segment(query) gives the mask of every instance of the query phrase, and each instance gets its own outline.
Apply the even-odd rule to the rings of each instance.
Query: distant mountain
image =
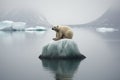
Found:
[[[120,35],[119,37],[120,31],[119,32],[120,28],[120,8],[119,7],[114,5],[114,6],[111,7],[105,14],[95,21],[94,21],[85,25],[90,26],[92,26],[96,28],[99,27],[107,27],[105,28],[109,27],[110,29],[110,27],[114,29],[118,29],[118,31],[107,34],[101,34],[103,37],[110,40],[110,39],[113,40],[120,40]]]
[[[0,21],[7,20],[19,22],[23,22],[27,23],[27,25],[31,27],[32,26],[39,26],[37,25],[42,26],[49,26],[49,24],[44,16],[42,16],[42,15],[30,10],[25,9],[27,10],[20,9],[17,9],[13,10],[9,12],[3,12],[5,11],[1,12],[0,10]]]
[[[113,10],[109,9],[104,15],[95,21],[94,21],[90,23],[84,25],[86,25],[96,27],[113,27],[120,28],[120,10]]]
[[[102,30],[105,29],[112,29],[116,30],[113,32],[103,33],[98,33],[97,31],[95,32],[103,37],[105,38],[103,39],[112,40],[120,40],[120,34],[119,36],[120,32],[120,7],[118,2],[118,5],[114,5],[105,12],[101,17],[96,20],[86,24],[78,25],[73,25],[73,27],[85,27],[83,28],[88,27],[86,28],[90,27],[90,30],[92,27],[92,30],[96,30],[97,28],[101,28]]]
[[[108,27],[119,28],[120,30],[120,8],[118,7],[113,7],[113,6],[107,10],[106,13],[104,13],[101,17],[96,20],[86,24],[78,25],[74,25],[76,26],[87,27],[85,26],[94,27]]]

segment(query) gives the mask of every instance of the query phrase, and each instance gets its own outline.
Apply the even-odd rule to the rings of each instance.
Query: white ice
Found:
[[[104,33],[108,32],[112,32],[119,31],[118,29],[112,28],[100,27],[101,28],[96,28],[96,31],[99,32]]]
[[[70,39],[62,39],[58,41],[54,41],[50,43],[49,43],[43,47],[42,55],[40,56],[53,58],[66,57],[78,57],[82,55],[79,50],[76,43],[72,40]]]
[[[0,30],[3,30],[1,29],[12,27],[12,25],[13,21],[12,21],[4,20],[6,21],[1,21],[0,24]]]
[[[26,23],[24,22],[15,22],[12,24],[12,28],[18,30],[24,30],[26,26]]]
[[[42,31],[46,30],[46,28],[41,26],[37,26],[35,27],[31,27],[25,28],[25,31]]]
[[[21,31],[21,30],[24,31],[45,31],[46,29],[46,28],[42,26],[29,27],[28,28],[27,23],[23,22],[17,22],[6,20],[5,21],[1,21],[0,24],[0,30],[1,30],[14,31],[12,30]]]

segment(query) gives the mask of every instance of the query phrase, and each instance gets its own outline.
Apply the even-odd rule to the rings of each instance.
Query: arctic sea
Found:
[[[77,60],[41,60],[38,58],[42,51],[43,46],[50,42],[52,42],[52,38],[55,37],[55,32],[50,29],[46,31],[29,31],[25,32],[21,31],[10,32],[6,31],[0,31],[0,80],[120,80],[120,42],[119,31],[111,32],[100,32],[95,30],[97,29],[93,28],[83,27],[77,28],[78,27],[74,28],[73,27],[74,35],[73,39],[77,44],[81,53],[88,57],[81,61]]]

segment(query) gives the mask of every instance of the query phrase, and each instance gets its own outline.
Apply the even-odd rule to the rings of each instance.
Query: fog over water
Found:
[[[33,16],[29,16],[31,14],[31,11],[33,15],[35,13],[36,16],[39,17],[39,16],[43,15],[48,21],[50,24],[56,25],[56,24],[64,24],[64,25],[68,25],[71,24],[71,25],[75,25],[75,24],[84,24],[95,20],[102,16],[110,8],[114,1],[116,0],[91,0],[90,2],[89,0],[71,0],[70,2],[69,0],[0,0],[0,9],[2,10],[0,11],[0,17],[2,18],[0,20],[5,19],[5,17],[9,18],[9,19],[13,19],[16,20],[16,18],[18,18],[19,17],[20,19],[19,20],[24,20],[25,18],[28,18],[26,16],[29,16],[29,20],[31,17],[35,18],[36,24],[37,22],[35,16],[34,17]],[[24,15],[25,13],[24,12],[21,12],[22,9],[24,11],[24,10],[29,13],[27,13],[28,15],[26,15],[23,17],[23,16],[21,16],[19,14]],[[24,18],[24,19],[21,19],[20,17]],[[19,15],[18,17],[17,15]],[[15,16],[14,18],[13,16]]]

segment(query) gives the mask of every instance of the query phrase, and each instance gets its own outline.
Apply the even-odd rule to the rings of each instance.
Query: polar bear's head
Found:
[[[59,26],[57,25],[58,26],[53,26],[52,29],[53,30],[57,32],[59,31]]]

